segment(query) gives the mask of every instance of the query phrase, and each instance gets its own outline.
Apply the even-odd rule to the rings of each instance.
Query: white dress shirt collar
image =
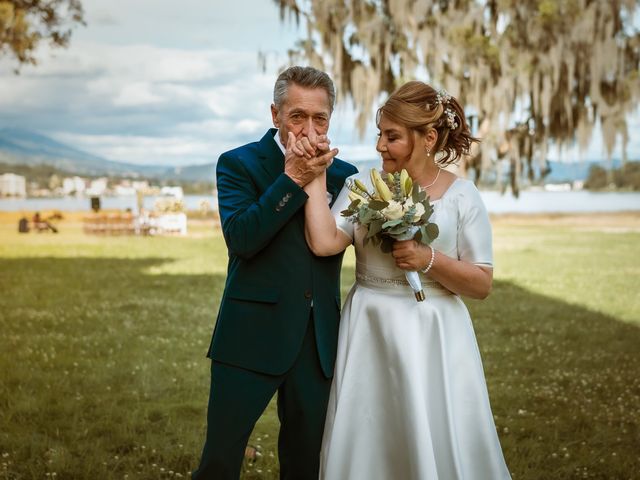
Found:
[[[281,142],[280,136],[279,134],[279,130],[276,130],[274,137],[274,139],[276,143],[284,155],[286,153],[286,149],[284,145]]]

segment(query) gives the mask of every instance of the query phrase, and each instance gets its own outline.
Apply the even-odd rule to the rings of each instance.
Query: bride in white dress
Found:
[[[371,243],[362,245],[366,229],[341,217],[340,212],[350,203],[344,187],[331,211],[327,207],[324,177],[320,177],[306,187],[309,198],[305,209],[308,246],[318,255],[334,255],[353,243],[356,253],[356,280],[343,306],[334,379],[330,396],[321,455],[321,479],[332,480],[453,480],[458,479],[493,480],[510,478],[495,429],[479,352],[469,312],[459,296],[483,299],[489,294],[492,282],[492,251],[491,228],[486,210],[474,184],[441,168],[468,151],[472,141],[463,111],[456,99],[423,83],[411,81],[395,91],[378,111],[377,122],[380,132],[377,144],[385,173],[407,169],[411,177],[427,190],[435,209],[431,220],[439,226],[439,237],[428,247],[411,240],[396,243],[390,255]],[[418,303],[405,279],[404,270],[421,271],[426,300]],[[356,177],[371,186],[367,172]]]

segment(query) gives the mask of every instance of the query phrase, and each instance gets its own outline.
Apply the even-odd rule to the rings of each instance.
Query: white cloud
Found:
[[[12,119],[20,126],[35,129],[78,147],[112,160],[139,163],[185,164],[215,161],[223,149],[254,140],[270,125],[269,106],[275,71],[261,72],[255,54],[222,50],[185,51],[163,47],[102,45],[88,43],[58,54],[55,59],[47,58],[36,68],[28,68],[18,77],[6,77],[10,88],[0,92],[0,123],[4,117]],[[69,130],[63,131],[61,125]]]
[[[163,98],[159,95],[152,92],[153,84],[149,82],[137,82],[123,86],[113,100],[114,106],[142,106],[150,104],[156,104],[162,102]]]
[[[279,24],[276,5],[246,0],[217,3],[206,0],[185,0],[178,11],[173,4],[149,0],[134,0],[124,9],[101,0],[84,0],[88,27],[75,30],[69,50],[51,50],[45,46],[38,52],[39,64],[35,67],[25,66],[18,77],[3,66],[12,64],[5,56],[0,62],[0,126],[16,126],[35,130],[95,154],[117,161],[182,165],[215,161],[224,150],[258,139],[271,124],[269,108],[277,67],[287,62],[283,47],[293,45],[294,36]],[[264,73],[258,63],[258,49],[269,53],[270,63]],[[264,35],[267,23],[273,34]]]
[[[74,145],[81,149],[93,152],[100,156],[118,161],[130,163],[179,165],[209,163],[214,160],[211,156],[212,149],[223,147],[215,141],[205,141],[196,137],[179,135],[163,138],[139,136],[115,135],[80,135],[63,132],[53,132],[52,136],[59,141]],[[180,161],[188,158],[188,162]]]

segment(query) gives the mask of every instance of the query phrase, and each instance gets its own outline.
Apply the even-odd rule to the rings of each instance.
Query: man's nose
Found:
[[[318,134],[312,119],[310,119],[305,122],[303,133],[308,137],[309,141],[313,144],[317,143],[317,140]]]

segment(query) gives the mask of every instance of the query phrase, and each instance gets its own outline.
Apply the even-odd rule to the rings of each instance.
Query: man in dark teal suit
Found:
[[[238,480],[245,447],[253,427],[277,390],[278,394],[280,478],[285,479],[318,479],[319,454],[336,349],[341,302],[339,284],[342,254],[331,257],[315,257],[307,247],[304,231],[304,205],[308,198],[303,187],[326,169],[328,202],[335,200],[347,177],[357,172],[354,167],[334,157],[338,150],[330,149],[327,134],[335,97],[334,85],[327,74],[309,67],[290,67],[279,76],[274,87],[274,102],[271,108],[274,127],[261,140],[224,153],[216,164],[219,210],[229,255],[227,279],[208,356],[212,359],[207,435],[199,468],[191,476],[198,480]],[[308,157],[296,155],[293,150],[295,141],[304,146]]]

